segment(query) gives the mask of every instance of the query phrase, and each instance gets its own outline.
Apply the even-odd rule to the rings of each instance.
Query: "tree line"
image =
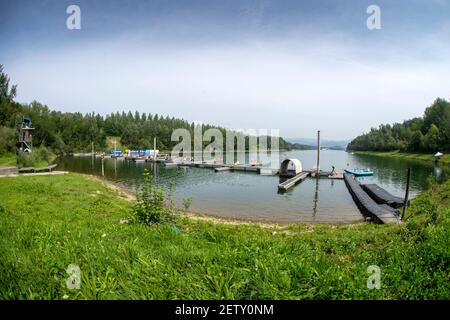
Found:
[[[427,152],[450,151],[450,103],[443,99],[437,98],[425,111],[422,117],[417,117],[400,123],[380,125],[378,129],[372,128],[369,132],[359,136],[352,140],[347,147],[348,150],[359,151],[393,151],[397,150],[405,152]]]
[[[22,116],[30,117],[34,126],[33,145],[38,147],[42,146],[50,149],[57,154],[66,154],[90,151],[93,142],[97,151],[107,151],[111,147],[107,142],[107,136],[113,136],[119,138],[121,146],[133,149],[149,149],[153,147],[153,138],[157,137],[158,149],[163,150],[170,150],[179,142],[171,140],[172,131],[179,128],[188,130],[193,138],[195,124],[182,119],[155,114],[134,112],[116,112],[103,116],[97,113],[62,112],[52,110],[47,106],[35,101],[28,104],[22,104],[14,101],[16,94],[16,86],[10,86],[10,79],[3,71],[3,66],[0,65],[0,154],[16,152],[19,129]],[[293,145],[280,138],[279,143],[280,149],[292,149]],[[225,128],[209,125],[202,125],[203,132],[211,128],[219,129],[225,138]],[[267,144],[270,150],[270,138]],[[211,142],[205,141],[205,146]],[[250,139],[246,136],[246,142]]]

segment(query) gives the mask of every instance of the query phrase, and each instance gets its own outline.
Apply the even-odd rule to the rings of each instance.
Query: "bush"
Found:
[[[189,209],[191,205],[193,200],[192,201],[192,197],[188,197],[188,198],[183,199],[182,203],[184,208],[186,211],[189,210]]]
[[[54,159],[55,155],[49,150],[44,146],[38,148],[34,148],[32,152],[30,153],[20,151],[17,156],[17,163],[19,167],[38,167],[47,166]]]
[[[0,154],[15,153],[18,136],[17,137],[16,132],[14,129],[2,126],[0,126]]]
[[[142,186],[141,184],[141,189],[137,195],[137,201],[133,211],[133,215],[132,220],[135,222],[144,224],[149,226],[170,221],[173,220],[173,214],[171,206],[166,206],[166,202],[167,196],[163,187],[156,185],[154,181],[153,176],[148,170],[144,170]]]
[[[30,153],[19,151],[18,155],[17,156],[17,164],[19,168],[24,167],[29,167],[33,166],[36,161],[36,156],[35,158],[34,153]]]

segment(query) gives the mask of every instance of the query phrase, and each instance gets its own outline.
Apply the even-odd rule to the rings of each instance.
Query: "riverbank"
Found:
[[[363,151],[352,151],[356,154],[369,155],[373,156],[386,157],[404,159],[424,161],[431,163],[434,163],[434,154],[412,153],[405,153],[396,151],[388,152]],[[439,161],[440,164],[450,164],[450,155],[445,154]]]
[[[176,229],[171,224],[151,228],[127,223],[133,202],[121,189],[114,189],[95,179],[71,173],[63,175],[4,178],[0,180],[0,299],[7,299],[274,299],[448,299],[450,295],[448,272],[450,228],[449,215],[450,183],[437,186],[414,199],[410,212],[415,215],[402,225],[379,225],[364,223],[349,225],[327,225],[297,224],[285,225],[231,224],[185,217],[176,220]],[[69,290],[66,285],[68,264],[75,264],[81,268],[81,284],[79,290]],[[371,265],[378,265],[381,271],[381,289],[367,289],[367,268]]]
[[[23,153],[22,155],[18,155],[9,153],[0,155],[0,167],[25,167],[44,168],[52,164],[56,160],[57,156],[53,152],[49,151],[45,148],[35,148],[33,153]]]

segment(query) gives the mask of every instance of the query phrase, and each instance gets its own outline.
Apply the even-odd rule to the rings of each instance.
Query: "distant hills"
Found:
[[[312,138],[289,138],[285,140],[289,141],[288,142],[292,143],[295,149],[306,150],[316,149],[317,140]],[[333,140],[321,139],[321,147],[325,147],[329,149],[336,150],[345,150],[350,140]]]
[[[292,149],[299,150],[312,150],[316,149],[316,147],[311,145],[307,145],[298,143],[294,143],[290,142],[291,144]]]

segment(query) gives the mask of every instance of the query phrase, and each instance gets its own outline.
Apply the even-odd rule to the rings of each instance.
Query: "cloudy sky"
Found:
[[[320,128],[325,139],[349,139],[381,123],[394,122],[421,115],[436,97],[450,98],[450,0],[402,0],[392,1],[370,0],[325,0],[293,1],[247,0],[112,1],[102,0],[78,1],[52,0],[14,1],[0,0],[0,60],[13,82],[18,84],[18,102],[40,101],[55,110],[106,113],[129,110],[167,115],[239,129],[280,129],[280,135],[287,137],[313,137]],[[381,30],[368,30],[366,8],[373,3],[381,8]],[[81,10],[81,30],[68,30],[66,7],[77,4]]]

